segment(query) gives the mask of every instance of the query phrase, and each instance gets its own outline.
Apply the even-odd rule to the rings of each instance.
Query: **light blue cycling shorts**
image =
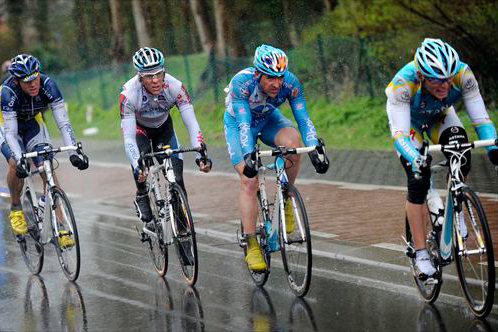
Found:
[[[251,135],[255,144],[259,133],[261,133],[261,139],[263,143],[271,147],[275,147],[275,137],[280,129],[285,128],[295,128],[292,122],[287,118],[277,109],[270,114],[257,118],[253,118],[251,122]],[[227,112],[224,113],[224,128],[227,147],[231,162],[234,166],[243,161],[242,149],[240,142],[240,131],[237,125],[235,117],[234,117]]]

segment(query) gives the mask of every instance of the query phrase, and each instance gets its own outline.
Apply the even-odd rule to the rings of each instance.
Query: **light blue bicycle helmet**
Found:
[[[283,76],[288,69],[288,59],[285,53],[281,50],[277,48],[267,45],[263,44],[256,49],[253,63],[255,68],[261,73],[266,74],[270,76],[275,76],[279,77]]]
[[[37,58],[31,55],[25,54],[21,54],[11,59],[11,64],[8,70],[11,75],[26,82],[34,80],[38,76],[40,72],[40,64]]]
[[[449,79],[457,73],[460,61],[457,52],[448,44],[439,39],[426,38],[416,52],[414,61],[417,68],[424,76],[439,79]]]
[[[155,48],[143,47],[136,52],[133,57],[133,63],[135,68],[140,72],[144,72],[162,68],[164,67],[164,59],[163,55],[159,50]]]

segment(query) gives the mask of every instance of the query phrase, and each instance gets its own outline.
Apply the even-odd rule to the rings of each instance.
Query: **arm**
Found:
[[[189,133],[190,141],[192,147],[199,147],[202,142],[203,142],[203,138],[201,130],[195,115],[194,109],[192,104],[188,93],[184,87],[182,86],[180,91],[177,97],[177,106],[183,121]]]
[[[63,101],[62,99],[60,102],[50,104],[52,109],[55,121],[61,133],[64,145],[76,145],[76,141],[70,120],[69,119],[68,113]],[[77,154],[73,151],[71,151],[70,154]]]
[[[125,95],[121,94],[120,97],[121,101],[120,104],[121,124],[121,128],[123,132],[125,150],[129,160],[134,170],[138,167],[138,160],[140,155],[136,140],[136,121],[134,108],[126,97]]]
[[[405,86],[399,86],[395,88],[391,82],[386,89],[387,100],[386,109],[389,121],[389,124],[395,147],[398,152],[413,165],[415,165],[414,161],[420,156],[420,153],[410,141],[410,110],[411,112],[410,106],[411,90]]]
[[[316,130],[312,121],[307,111],[306,104],[306,100],[304,96],[304,90],[301,84],[293,74],[290,74],[289,77],[290,77],[289,81],[292,85],[292,87],[289,98],[289,102],[293,113],[293,115],[296,121],[304,143],[307,147],[308,146],[318,145],[318,140]]]
[[[483,99],[479,91],[477,80],[471,70],[467,66],[462,76],[461,86],[462,90],[463,101],[472,124],[476,131],[480,140],[492,139],[496,139],[497,136],[495,127],[490,119],[485,107]],[[495,145],[490,147],[484,147],[488,152],[497,148]]]
[[[17,138],[18,134],[17,114],[15,110],[15,106],[17,102],[17,97],[13,91],[9,87],[4,85],[1,90],[1,103],[0,103],[4,126],[4,130],[5,140],[7,143],[14,156],[15,161],[17,162],[21,159],[22,150]]]

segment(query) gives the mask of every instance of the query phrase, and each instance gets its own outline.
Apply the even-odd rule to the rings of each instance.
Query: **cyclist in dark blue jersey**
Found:
[[[224,124],[227,146],[230,159],[240,178],[239,204],[244,232],[249,234],[246,262],[251,270],[257,271],[266,269],[266,264],[262,256],[260,248],[255,235],[255,227],[257,212],[257,202],[256,195],[258,187],[256,166],[252,155],[258,134],[261,134],[261,139],[266,145],[273,146],[300,147],[303,141],[306,146],[319,145],[314,125],[308,114],[302,85],[294,74],[288,71],[288,58],[282,50],[266,45],[261,45],[256,49],[253,62],[254,66],[244,69],[235,75],[226,89],[226,111],[224,115]],[[316,150],[309,154],[312,163],[318,173],[325,173],[330,165],[326,155],[319,155]],[[290,182],[294,183],[299,169],[300,159],[299,155],[290,155],[288,159],[287,172]],[[280,112],[278,106],[289,100],[293,114],[301,134],[301,138],[291,121]],[[288,213],[289,217],[286,216],[287,229],[292,230],[296,222],[291,218],[292,213]]]
[[[3,119],[5,140],[8,146],[10,156],[15,162],[9,163],[8,178],[12,180],[8,183],[12,201],[10,219],[14,234],[25,234],[27,230],[26,221],[19,200],[20,188],[22,188],[22,179],[29,175],[25,165],[20,162],[23,150],[28,152],[42,149],[44,144],[50,144],[50,139],[47,129],[40,114],[50,105],[56,122],[60,131],[65,145],[76,145],[76,142],[65,104],[58,86],[51,78],[40,71],[40,63],[33,55],[21,54],[11,60],[9,71],[11,75],[1,87],[1,111]],[[70,160],[72,165],[82,170],[88,168],[88,163],[74,152],[70,152]],[[70,246],[73,241],[69,233],[62,242]],[[41,163],[41,159],[35,159],[36,164]]]

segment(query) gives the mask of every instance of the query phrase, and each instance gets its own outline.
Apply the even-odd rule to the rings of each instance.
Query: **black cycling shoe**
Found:
[[[148,195],[149,194],[137,194],[134,203],[137,215],[142,221],[147,222],[151,221],[153,218],[152,212],[150,206],[150,201]]]
[[[179,251],[180,259],[182,260],[182,264],[186,266],[190,266],[193,265],[194,261],[194,256],[193,258],[192,252],[191,245],[189,241],[181,242],[183,241],[179,240]]]

